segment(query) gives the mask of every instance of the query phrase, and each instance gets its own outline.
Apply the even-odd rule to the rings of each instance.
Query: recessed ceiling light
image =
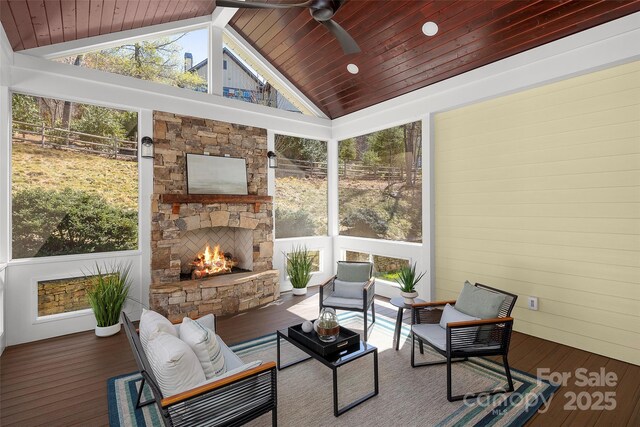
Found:
[[[358,66],[352,63],[351,63],[347,65],[347,69],[349,73],[353,74],[357,74],[359,71],[359,70]]]
[[[438,26],[435,22],[429,21],[422,25],[422,31],[425,35],[430,36],[434,36],[438,31]]]

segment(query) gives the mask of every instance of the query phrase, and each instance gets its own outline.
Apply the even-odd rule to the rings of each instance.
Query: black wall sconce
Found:
[[[141,153],[141,157],[146,158],[153,158],[154,156],[154,152],[153,141],[151,137],[146,136],[141,139],[141,148],[140,146]]]
[[[278,163],[277,156],[274,151],[268,151],[267,155],[268,159],[268,164],[269,168],[276,168],[278,167]]]

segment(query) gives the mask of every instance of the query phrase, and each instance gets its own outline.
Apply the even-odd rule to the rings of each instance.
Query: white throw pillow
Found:
[[[215,316],[212,314],[208,314],[194,320],[197,322],[201,325],[210,329],[215,333]],[[182,324],[174,324],[174,327],[177,335],[175,336],[180,336],[180,325]]]
[[[440,323],[439,323],[442,328],[446,329],[447,324],[453,322],[457,322],[475,320],[479,320],[479,318],[477,317],[470,316],[459,311],[449,304],[446,304],[441,317]]]
[[[207,380],[220,375],[226,372],[224,356],[215,334],[212,330],[189,318],[185,317],[182,322],[180,329],[180,339],[187,343],[197,356]]]
[[[146,355],[158,384],[165,398],[193,388],[207,380],[197,357],[189,345],[178,338],[161,330],[150,336],[147,345]]]
[[[175,329],[173,324],[166,318],[160,314],[154,311],[143,309],[139,325],[139,335],[145,354],[147,350],[147,345],[150,337],[158,332],[165,332],[175,337],[179,337]]]

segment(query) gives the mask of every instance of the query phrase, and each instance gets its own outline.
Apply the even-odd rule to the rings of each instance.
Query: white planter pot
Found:
[[[102,327],[96,326],[95,331],[96,336],[101,337],[106,337],[114,335],[118,333],[121,329],[121,325],[122,324],[118,323],[117,324],[105,327]]]
[[[307,293],[307,287],[303,287],[305,288],[293,288],[292,293],[293,291],[293,295],[299,296],[306,295]]]
[[[409,293],[401,291],[400,293],[402,297],[403,297],[406,304],[412,304],[414,303],[414,299],[418,297],[418,292],[411,292]]]

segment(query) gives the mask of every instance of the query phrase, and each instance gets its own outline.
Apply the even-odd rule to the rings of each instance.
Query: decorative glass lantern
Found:
[[[335,310],[331,308],[325,307],[321,311],[316,323],[316,331],[320,340],[326,342],[334,342],[337,338],[339,334],[339,324],[337,316]]]

